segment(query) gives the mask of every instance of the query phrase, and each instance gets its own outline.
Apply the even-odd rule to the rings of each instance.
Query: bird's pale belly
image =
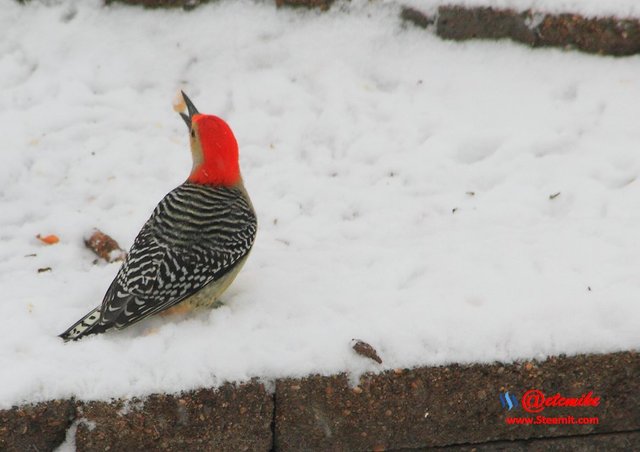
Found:
[[[249,253],[243,257],[237,263],[229,272],[219,279],[208,284],[195,294],[187,298],[176,305],[159,313],[163,316],[175,314],[181,314],[189,312],[195,309],[206,307],[211,307],[234,280],[242,268],[247,258]]]

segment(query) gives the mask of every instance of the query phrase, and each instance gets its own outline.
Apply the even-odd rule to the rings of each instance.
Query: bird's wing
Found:
[[[227,205],[221,204],[216,208],[225,211],[223,215],[214,215],[204,226],[183,221],[172,223],[169,234],[166,227],[160,228],[157,219],[160,209],[163,218],[167,218],[167,204],[180,198],[180,187],[167,195],[138,235],[123,265],[108,290],[102,303],[100,325],[107,327],[123,328],[154,314],[169,308],[192,295],[230,271],[251,248],[256,227],[255,218],[245,213],[243,222],[237,220],[232,228],[215,218],[229,218],[228,209],[235,210],[233,204]],[[193,235],[193,230],[188,231],[180,229],[196,228],[205,235]],[[230,198],[230,202],[238,203]]]

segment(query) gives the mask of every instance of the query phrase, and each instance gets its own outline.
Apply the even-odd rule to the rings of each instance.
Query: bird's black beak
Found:
[[[186,94],[182,90],[181,92],[184,100],[187,107],[188,113],[188,117],[185,113],[181,112],[180,115],[187,125],[188,128],[191,129],[193,115],[200,114],[192,102]]]

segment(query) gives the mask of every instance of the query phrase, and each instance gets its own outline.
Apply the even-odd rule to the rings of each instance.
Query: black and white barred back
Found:
[[[150,218],[139,233],[125,261],[105,295],[102,305],[91,312],[60,336],[66,340],[78,339],[86,335],[100,333],[112,328],[121,329],[154,314],[174,306],[230,272],[239,261],[249,253],[256,235],[257,221],[252,205],[242,186],[230,187],[201,185],[187,182],[172,191],[158,204]]]

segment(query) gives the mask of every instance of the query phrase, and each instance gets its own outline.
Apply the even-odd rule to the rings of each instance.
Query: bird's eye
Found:
[[[195,138],[195,131],[193,130],[191,130],[191,137],[194,138]]]

